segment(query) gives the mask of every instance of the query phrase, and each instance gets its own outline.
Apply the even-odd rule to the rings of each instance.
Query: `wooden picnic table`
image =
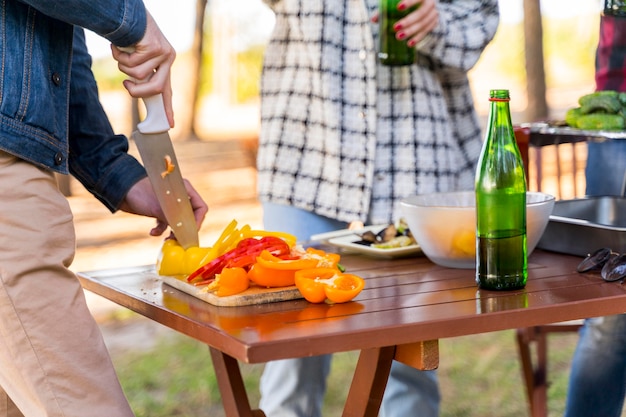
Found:
[[[233,307],[216,307],[163,283],[151,266],[78,273],[84,288],[164,325],[205,343],[209,346],[227,416],[264,416],[260,410],[252,410],[243,383],[238,362],[253,363],[355,350],[360,353],[343,416],[377,416],[393,358],[420,369],[435,369],[439,362],[438,339],[448,338],[626,312],[626,286],[602,281],[598,273],[577,274],[578,257],[537,250],[529,257],[529,277],[526,289],[502,292],[479,290],[475,285],[474,270],[445,268],[434,264],[424,257],[381,259],[355,255],[342,255],[342,263],[349,271],[366,278],[366,287],[353,302],[341,304],[311,304],[302,299],[256,305]]]

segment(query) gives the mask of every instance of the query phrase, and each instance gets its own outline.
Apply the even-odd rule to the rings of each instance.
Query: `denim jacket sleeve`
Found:
[[[146,29],[146,10],[142,0],[110,0],[104,1],[82,0],[65,0],[61,1],[39,0],[20,0],[21,2],[30,6],[48,16],[70,24],[86,28],[107,39],[117,46],[127,46],[137,43],[143,36]]]
[[[75,28],[74,33],[72,69],[72,81],[70,89],[70,104],[68,133],[69,147],[69,170],[89,191],[112,211],[116,211],[131,186],[146,175],[145,170],[137,160],[128,154],[128,139],[122,135],[115,135],[107,117],[99,101],[97,86],[91,70],[91,58],[87,51],[83,29]]]

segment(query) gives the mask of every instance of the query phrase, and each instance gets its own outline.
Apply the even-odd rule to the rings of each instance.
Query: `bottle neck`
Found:
[[[497,98],[490,98],[490,109],[488,125],[490,131],[493,129],[500,129],[505,128],[512,127],[509,105],[509,99]]]

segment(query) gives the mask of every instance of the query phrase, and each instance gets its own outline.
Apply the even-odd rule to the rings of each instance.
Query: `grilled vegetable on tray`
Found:
[[[608,90],[610,91],[600,91],[585,95],[579,98],[579,107],[573,108],[568,110],[565,117],[565,121],[568,126],[584,130],[602,130],[609,131],[624,130],[626,113],[626,93],[622,93]]]

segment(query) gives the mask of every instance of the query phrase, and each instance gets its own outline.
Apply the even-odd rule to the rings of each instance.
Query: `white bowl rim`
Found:
[[[415,195],[405,198],[400,201],[400,204],[409,207],[421,207],[436,208],[444,210],[449,209],[474,209],[475,204],[470,205],[448,206],[439,205],[435,204],[431,205],[418,205],[415,201],[416,199],[425,198],[435,195],[441,196],[448,195],[454,195],[463,196],[474,195],[474,191],[467,190],[465,191],[437,192]],[[555,201],[555,196],[548,193],[537,191],[527,191],[527,206],[533,206],[553,201]],[[532,201],[528,201],[528,197],[531,197]]]

